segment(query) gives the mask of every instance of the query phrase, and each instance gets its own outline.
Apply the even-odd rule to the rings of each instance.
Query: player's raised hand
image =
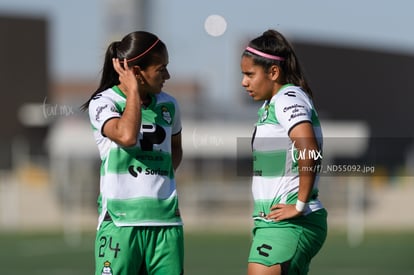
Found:
[[[141,79],[142,82],[142,77],[140,73],[139,72],[139,68],[133,67],[128,67],[126,58],[125,60],[124,58],[123,65],[122,67],[121,62],[118,58],[113,58],[113,65],[115,70],[118,74],[119,76],[119,80],[122,87],[122,91],[126,94],[127,97],[133,93],[138,96],[139,92],[137,80]]]

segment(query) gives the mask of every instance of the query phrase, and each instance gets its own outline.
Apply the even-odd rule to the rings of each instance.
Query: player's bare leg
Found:
[[[261,264],[255,263],[249,263],[248,266],[248,275],[282,275],[281,265],[274,265],[269,267]]]

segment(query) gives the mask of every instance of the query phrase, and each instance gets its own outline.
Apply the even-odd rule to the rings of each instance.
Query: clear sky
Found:
[[[238,67],[241,45],[268,28],[276,28],[285,33],[288,38],[296,38],[350,45],[414,53],[414,20],[412,14],[414,7],[414,1],[408,0],[350,0],[346,1],[324,0],[198,0],[152,0],[147,2],[150,11],[144,14],[148,20],[147,30],[157,33],[166,43],[170,52],[170,71],[179,77],[195,77],[203,81],[211,81],[215,83],[211,93],[219,95],[223,90],[234,89],[231,83],[239,84],[239,75],[233,73]],[[108,4],[116,5],[120,11],[123,7],[122,3],[130,0],[0,0],[0,14],[15,14],[46,17],[50,23],[50,68],[52,77],[63,79],[80,78],[97,78],[102,65],[102,58],[108,42],[108,28],[113,22],[114,18],[108,18]],[[219,14],[225,18],[227,23],[226,33],[219,37],[209,36],[204,29],[204,21],[210,14]],[[125,25],[118,27],[119,32],[125,34],[136,29],[139,26]],[[127,6],[124,14],[140,16],[139,12],[129,11]],[[230,79],[224,82],[215,80],[223,76]]]
[[[346,1],[332,0],[216,0],[203,1],[181,0],[152,0],[151,11],[158,15],[152,17],[150,27],[165,40],[170,50],[171,71],[179,77],[191,73],[206,87],[213,106],[222,102],[228,102],[240,98],[236,93],[242,90],[240,86],[241,75],[239,71],[240,54],[243,46],[252,38],[259,35],[268,28],[275,28],[282,31],[289,39],[304,39],[342,45],[367,47],[381,50],[400,51],[414,53],[414,17],[411,13],[414,9],[414,1],[406,0],[389,1],[385,0],[350,0]],[[219,14],[227,20],[227,31],[221,37],[212,37],[206,34],[203,28],[204,21],[209,14]],[[224,99],[219,102],[217,98]]]

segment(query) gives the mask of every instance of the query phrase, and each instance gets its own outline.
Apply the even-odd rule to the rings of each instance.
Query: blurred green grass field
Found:
[[[414,232],[378,233],[371,233],[366,235],[363,243],[357,247],[349,247],[345,234],[331,232],[324,247],[314,260],[311,266],[310,275],[340,275],[345,274],[360,275],[381,275],[386,274],[399,275],[414,274]],[[25,274],[38,275],[64,275],[68,274],[89,275],[94,273],[93,259],[94,233],[84,233],[80,242],[76,245],[67,243],[62,234],[4,234],[0,235],[0,275],[21,275]],[[250,238],[249,234],[233,233],[212,233],[188,232],[185,240],[186,250],[186,265],[185,274],[207,275],[216,274],[234,275],[239,274],[246,274],[246,261],[249,248]]]

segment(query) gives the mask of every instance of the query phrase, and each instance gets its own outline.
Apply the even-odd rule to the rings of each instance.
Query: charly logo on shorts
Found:
[[[268,251],[272,250],[272,246],[266,244],[262,244],[262,245],[257,247],[256,249],[258,250],[259,254],[259,255],[267,257],[269,256],[269,253],[268,253],[263,250],[270,250]]]
[[[110,267],[111,263],[109,261],[105,261],[104,264],[104,266],[102,270],[101,275],[110,275],[114,274],[112,272],[112,268]]]

